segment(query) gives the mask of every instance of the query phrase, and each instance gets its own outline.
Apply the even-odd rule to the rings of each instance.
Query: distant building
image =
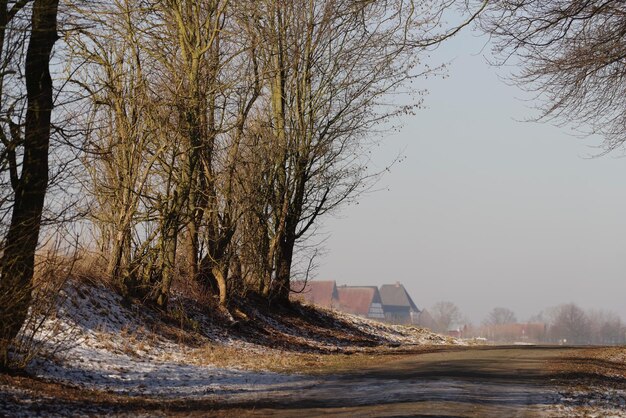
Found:
[[[547,326],[543,323],[512,323],[508,324],[486,325],[479,329],[480,336],[483,336],[492,341],[503,342],[530,342],[535,343],[545,341]]]
[[[293,300],[299,300],[327,308],[339,308],[339,297],[335,281],[322,281],[312,280],[310,281],[295,281],[291,283],[291,287],[290,298]]]
[[[402,284],[398,282],[394,284],[382,285],[380,289],[380,294],[386,321],[395,324],[419,324],[420,311]]]
[[[384,320],[385,316],[378,287],[372,286],[347,286],[338,286],[337,289],[339,300],[339,305],[338,309],[344,312],[373,319]]]
[[[455,323],[451,323],[453,324],[450,324],[446,331],[446,335],[457,338],[463,338],[467,332],[468,328],[467,325],[462,325]]]
[[[433,331],[439,331],[441,327],[435,320],[427,309],[422,309],[419,314],[416,325],[421,326],[419,327],[427,328]]]

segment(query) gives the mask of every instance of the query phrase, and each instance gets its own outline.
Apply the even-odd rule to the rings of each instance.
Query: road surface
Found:
[[[562,376],[553,375],[547,367],[550,361],[571,354],[576,348],[520,346],[508,347],[451,348],[424,354],[413,355],[379,366],[374,364],[361,370],[341,375],[328,377],[308,387],[294,387],[292,393],[286,392],[287,388],[277,391],[276,396],[266,394],[252,403],[242,404],[222,411],[225,415],[274,416],[304,417],[313,416],[433,416],[446,417],[523,417],[554,416],[555,406],[561,401],[558,391]]]
[[[8,415],[69,416],[218,416],[222,417],[269,416],[304,418],[313,416],[340,417],[400,416],[475,417],[544,417],[599,416],[626,417],[626,376],[615,372],[626,370],[624,363],[604,360],[584,348],[522,346],[510,347],[484,347],[439,347],[427,352],[390,356],[382,353],[371,357],[371,363],[359,369],[334,370],[333,374],[293,376],[289,379],[237,389],[215,390],[202,397],[175,398],[139,397],[93,393],[57,384],[25,379],[33,385],[34,392],[18,385],[5,400],[17,399],[16,404],[2,406],[3,401],[0,396],[0,410],[16,412]],[[362,363],[360,358],[357,362],[336,363],[346,365]],[[598,367],[610,373],[597,373]]]

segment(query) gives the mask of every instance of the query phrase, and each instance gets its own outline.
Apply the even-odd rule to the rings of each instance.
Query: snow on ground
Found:
[[[613,347],[609,349],[597,350],[590,355],[596,364],[607,365],[601,368],[586,368],[584,372],[603,376],[609,382],[600,385],[589,381],[571,389],[558,391],[559,403],[557,409],[559,416],[568,417],[621,417],[626,418],[626,390],[624,383],[623,369],[620,365],[626,364],[626,350],[620,347]],[[611,364],[618,365],[614,369]]]
[[[310,376],[252,371],[220,367],[204,363],[194,354],[205,345],[216,344],[236,348],[252,356],[258,353],[281,352],[257,340],[256,334],[250,335],[233,333],[198,310],[188,309],[188,319],[197,325],[193,344],[176,341],[176,332],[165,333],[160,329],[168,326],[161,321],[156,313],[151,313],[139,305],[124,302],[120,296],[101,284],[68,283],[63,291],[63,301],[55,317],[47,320],[40,335],[46,337],[44,344],[58,352],[54,355],[40,357],[31,362],[26,370],[34,376],[83,388],[101,390],[118,394],[180,398],[196,398],[226,394],[240,394],[236,398],[261,396],[269,391],[278,392],[284,387],[287,392],[315,385],[317,381]],[[403,345],[448,344],[456,341],[433,334],[422,329],[387,325],[354,316],[326,311],[320,314],[342,329],[343,338],[334,338],[331,327],[322,328],[329,335],[319,335],[316,328],[307,331],[297,323],[284,323],[267,313],[255,312],[254,324],[269,330],[270,338],[286,339],[295,347],[305,352],[317,350],[321,352],[356,351],[366,350],[369,344],[358,344],[359,338],[382,345]]]
[[[555,415],[566,417],[576,417],[601,418],[610,417],[621,418],[626,417],[626,390],[608,390],[604,387],[589,386],[582,390],[559,392],[559,404],[554,408],[556,412]]]
[[[69,351],[71,355],[59,362],[44,361],[33,364],[30,370],[34,375],[66,383],[75,384],[87,388],[131,395],[144,395],[171,398],[189,398],[224,392],[242,392],[258,390],[261,385],[265,391],[277,386],[298,380],[298,375],[286,375],[264,372],[252,372],[201,365],[187,364],[183,361],[170,361],[154,356],[146,360],[118,353],[113,353],[105,349],[90,347],[86,343]]]
[[[466,341],[444,336],[426,331],[422,328],[411,326],[390,325],[339,312],[334,315],[351,324],[363,332],[368,332],[376,334],[389,341],[392,341],[397,344],[408,345],[442,345],[446,344],[463,345],[467,345]]]
[[[119,395],[154,399],[261,403],[270,398],[278,402],[314,402],[326,398],[335,405],[342,405],[348,402],[355,405],[377,402],[406,402],[415,399],[416,394],[440,396],[443,390],[459,396],[465,396],[457,382],[431,382],[427,385],[418,379],[401,382],[391,377],[360,381],[340,376],[317,377],[300,374],[285,374],[216,366],[198,355],[198,351],[210,345],[235,348],[238,355],[281,354],[282,350],[308,352],[350,352],[363,351],[376,346],[401,346],[463,344],[454,339],[437,335],[416,327],[392,326],[342,313],[311,309],[305,306],[295,306],[291,316],[250,309],[245,315],[253,317],[243,330],[222,325],[219,319],[210,317],[200,308],[181,299],[172,301],[185,309],[187,321],[194,326],[194,332],[188,332],[164,322],[163,318],[139,305],[127,302],[102,284],[69,283],[65,288],[63,301],[55,317],[47,320],[40,336],[55,335],[43,341],[55,355],[41,356],[30,363],[27,371],[45,381],[53,381],[83,389],[93,389]],[[123,403],[115,404],[61,401],[26,387],[14,387],[0,382],[0,416],[61,415],[92,415],[123,414]],[[550,391],[550,405],[545,404],[546,416],[626,417],[626,391],[590,387],[577,391]],[[276,340],[286,342],[287,346],[274,347],[267,344]],[[302,319],[304,315],[316,316],[310,323]],[[545,395],[539,391],[530,395],[541,397]],[[158,411],[147,410],[146,417]],[[495,385],[488,390],[498,391],[499,387]]]
[[[45,327],[60,330],[47,344],[59,352],[52,358],[43,357],[33,360],[27,369],[30,374],[43,378],[81,387],[131,395],[144,395],[175,398],[195,397],[224,392],[238,392],[255,391],[261,384],[267,389],[296,380],[298,376],[264,372],[252,372],[198,364],[192,361],[193,347],[170,340],[145,328],[149,326],[148,318],[132,305],[125,307],[120,297],[102,285],[90,286],[71,284],[64,291],[68,294],[54,319],[48,321]],[[205,343],[214,342],[205,337]]]

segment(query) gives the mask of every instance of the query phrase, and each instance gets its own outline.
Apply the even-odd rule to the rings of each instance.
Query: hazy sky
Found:
[[[429,89],[425,109],[406,119],[402,131],[385,139],[375,158],[381,166],[402,149],[407,159],[379,182],[380,187],[390,189],[364,196],[359,204],[344,208],[337,217],[325,221],[324,231],[330,235],[325,243],[326,255],[318,261],[317,279],[335,279],[339,284],[376,285],[398,281],[404,283],[419,307],[429,307],[439,300],[453,300],[474,322],[480,322],[495,305],[509,307],[523,320],[544,308],[562,303],[574,302],[586,308],[612,309],[626,319],[626,160],[615,154],[594,159],[587,158],[597,152],[598,138],[579,139],[566,129],[549,125],[516,121],[535,114],[519,89],[507,85],[497,77],[507,72],[489,67],[481,51],[484,41],[468,30],[431,55],[434,60],[451,61],[448,79],[426,80],[423,85]]]

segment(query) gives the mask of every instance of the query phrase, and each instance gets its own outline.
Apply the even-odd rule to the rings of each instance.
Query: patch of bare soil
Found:
[[[550,368],[559,384],[564,388],[560,392],[562,400],[561,410],[567,416],[626,416],[626,347],[590,347],[569,352],[564,356],[549,363]]]
[[[551,363],[551,369],[564,379],[571,380],[575,379],[580,384],[586,384],[622,386],[626,385],[626,348],[622,347],[591,347],[586,349],[581,349],[569,352],[568,354]]]

